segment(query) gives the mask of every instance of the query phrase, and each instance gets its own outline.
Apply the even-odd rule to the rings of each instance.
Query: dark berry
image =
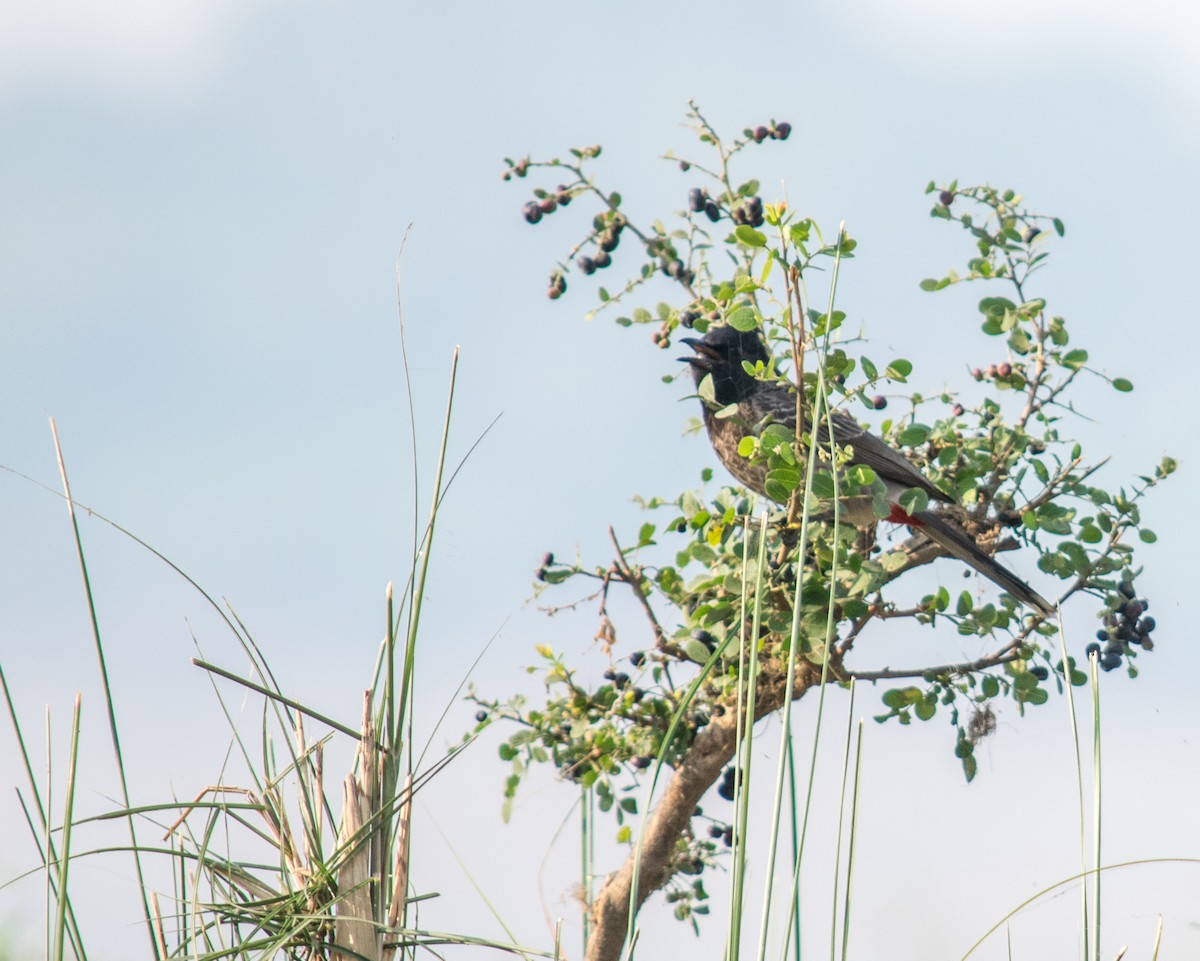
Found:
[[[870,402],[874,410],[883,410],[887,405],[887,399],[881,395],[877,395],[872,398]]]
[[[720,208],[715,201],[710,199],[706,204],[704,212],[710,221],[717,222],[721,219],[721,213]]]
[[[1133,599],[1135,595],[1135,591],[1131,581],[1122,581],[1118,586],[1118,590],[1122,595],[1128,599]]]
[[[1094,654],[1099,654],[1101,650],[1100,643],[1093,642],[1088,644],[1085,650],[1085,656],[1090,657]],[[1105,633],[1105,638],[1108,638]]]
[[[982,369],[978,368],[974,368],[972,371],[972,375],[973,379],[977,381],[981,381],[984,377],[984,373]]]
[[[683,279],[686,273],[686,268],[682,261],[678,260],[673,260],[664,266],[664,270],[666,274],[674,279]]]
[[[990,364],[985,373],[988,378],[992,379],[996,377],[998,372],[997,364]]]
[[[1049,675],[1048,669],[1044,666],[1039,665],[1030,669],[1029,673],[1039,680],[1043,681],[1047,679]]]
[[[1142,635],[1141,640],[1141,645],[1145,651],[1150,651],[1154,649],[1154,643],[1149,636]]]
[[[481,710],[475,713],[475,720],[479,723],[486,722],[489,716],[487,710]]]
[[[548,296],[552,299],[557,299],[566,291],[567,287],[564,276],[557,272],[551,276],[548,291]]]
[[[557,188],[557,193],[556,198],[559,205],[564,207],[568,205],[573,198],[566,185],[559,184]]]
[[[963,415],[964,409],[962,405],[957,403],[952,406],[952,415],[955,417],[959,417]]]
[[[734,798],[734,788],[731,780],[729,781],[724,781],[718,786],[717,791],[718,795],[726,801],[732,801]]]
[[[611,256],[608,251],[600,250],[592,259],[596,269],[602,269],[608,267],[612,261]]]
[[[635,667],[640,667],[645,661],[645,652],[641,651],[635,651],[630,656],[630,662]]]
[[[1104,629],[1101,629],[1096,632],[1096,636],[1099,641],[1106,641],[1109,639],[1109,635],[1108,631]]]
[[[602,676],[607,680],[613,680],[616,675],[615,669],[610,667],[611,668],[606,669]]]
[[[724,825],[716,823],[709,824],[708,833],[711,838],[717,839],[723,836],[725,829]]]
[[[551,552],[547,552],[542,559],[541,563],[543,567],[548,567],[554,564],[554,554]]]
[[[1116,630],[1116,637],[1121,640],[1124,641],[1130,640],[1134,635],[1134,626],[1127,622],[1119,625]]]
[[[693,311],[689,310],[680,311],[679,317],[679,321],[682,326],[690,328],[694,326],[695,321],[699,319],[699,315]]]
[[[1131,621],[1135,621],[1140,617],[1144,610],[1143,606],[1136,600],[1132,600],[1127,603],[1122,610],[1124,617]]]
[[[1139,622],[1137,626],[1137,632],[1143,636],[1148,635],[1153,632],[1156,626],[1156,620],[1151,616],[1144,616]]]
[[[592,275],[598,267],[594,259],[588,256],[581,256],[576,258],[576,263],[580,270],[586,275]]]
[[[537,202],[531,201],[524,206],[523,211],[525,220],[531,224],[537,224],[542,218],[542,211]]]
[[[1012,372],[1012,367],[1010,363],[1006,362],[1002,362],[996,367],[997,374],[1001,377],[1006,378],[1010,376]]]
[[[1100,660],[1100,665],[1103,670],[1107,672],[1120,667],[1122,660],[1120,654],[1110,653],[1105,653]]]
[[[686,521],[682,520],[678,522],[676,528],[677,532],[681,533],[685,533],[687,530],[687,525]]]
[[[948,206],[953,202],[955,195],[952,191],[944,190],[939,195],[939,202],[944,206]]]
[[[699,188],[693,188],[688,192],[689,209],[693,212],[699,213],[705,209],[706,202],[706,198],[703,190]]]
[[[644,769],[649,767],[654,762],[654,758],[650,756],[639,756],[632,759],[633,766],[638,769]]]
[[[781,141],[785,140],[789,137],[792,128],[790,123],[786,122],[781,122],[775,125],[774,133],[777,139]]]
[[[753,139],[759,144],[769,137],[769,130],[764,126],[759,125],[753,132]]]
[[[1144,612],[1149,610],[1149,604],[1148,599],[1143,597],[1139,599]]]
[[[618,690],[626,688],[630,681],[630,677],[627,673],[616,673],[612,679],[615,686]]]
[[[598,244],[601,250],[605,252],[611,252],[616,249],[619,243],[619,237],[617,232],[610,229],[601,234],[598,240]]]
[[[714,637],[708,632],[702,629],[697,629],[692,631],[691,637],[698,641],[711,651],[715,649],[716,643]]]
[[[726,847],[733,847],[733,830],[731,826],[729,826],[724,829],[722,840]]]
[[[1036,227],[1031,227],[1024,233],[1024,243],[1031,243],[1036,237],[1040,235],[1042,231]]]
[[[749,218],[744,207],[738,205],[732,212],[731,216],[734,223],[738,225],[743,225],[748,223]]]
[[[555,195],[548,195],[538,203],[539,209],[545,214],[553,213],[557,209],[558,203]]]
[[[681,171],[685,172],[689,171],[691,166],[689,162],[685,161],[680,161],[679,164]]]

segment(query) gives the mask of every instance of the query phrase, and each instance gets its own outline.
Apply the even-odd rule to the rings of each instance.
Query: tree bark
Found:
[[[737,717],[733,711],[711,721],[697,736],[671,777],[656,807],[647,815],[639,872],[635,911],[671,878],[676,844],[685,832],[698,802],[716,781],[735,754]],[[590,907],[592,930],[588,944],[587,961],[619,961],[629,923],[630,895],[637,852],[636,846],[621,867],[609,877]],[[777,662],[763,667],[758,681],[756,721],[778,709],[786,701],[786,662]],[[795,700],[820,683],[821,667],[802,659],[797,665],[794,687],[790,699]],[[829,680],[838,678],[840,665],[830,663]]]

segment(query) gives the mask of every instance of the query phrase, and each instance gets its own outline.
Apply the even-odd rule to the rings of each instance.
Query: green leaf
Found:
[[[655,531],[655,525],[651,523],[644,523],[639,530],[638,541],[638,546],[645,546],[653,543],[652,539]]]
[[[798,470],[787,468],[780,468],[769,471],[766,477],[764,486],[766,494],[770,499],[780,503],[786,503],[795,489],[799,486],[800,474]]]
[[[873,381],[877,379],[878,375],[878,370],[872,361],[864,355],[861,359],[861,363],[864,373],[869,380]]]
[[[956,611],[957,614],[964,617],[970,613],[974,605],[974,600],[972,595],[968,590],[963,590],[960,594],[957,602]]]
[[[778,454],[786,451],[790,454],[794,436],[792,428],[779,424],[770,424],[761,431],[760,440],[761,447],[768,452]]]
[[[833,478],[830,472],[826,471],[819,471],[814,474],[811,490],[816,496],[827,499],[835,497],[836,493]]]
[[[927,509],[929,501],[928,493],[920,488],[910,488],[901,494],[899,500],[901,508],[911,517]]]
[[[766,236],[761,232],[748,225],[743,224],[736,227],[734,232],[735,236],[739,242],[746,246],[754,248],[762,248],[766,246]]]
[[[732,312],[727,319],[727,323],[738,331],[745,332],[753,330],[758,327],[758,316],[756,311],[750,307],[740,307]]]
[[[1063,223],[1059,218],[1055,217],[1052,222],[1056,232],[1061,238],[1065,233],[1065,227]]]
[[[938,280],[931,278],[927,278],[920,281],[919,288],[924,291],[931,292],[938,290]]]
[[[899,443],[904,446],[915,447],[925,442],[931,434],[931,428],[925,425],[919,424],[912,424],[903,430],[899,436]]]
[[[886,375],[889,379],[904,383],[907,377],[912,372],[913,366],[910,362],[904,359],[895,359],[887,368]]]
[[[739,456],[748,458],[752,456],[757,446],[757,439],[750,434],[741,438],[738,445],[737,451]]]
[[[1088,351],[1081,349],[1076,349],[1070,351],[1062,357],[1062,362],[1063,366],[1076,370],[1082,367],[1088,361]]]
[[[1157,536],[1151,529],[1143,529],[1139,531],[1139,539],[1143,542],[1149,544],[1157,542]]]
[[[1133,390],[1133,384],[1128,380],[1124,378],[1117,378],[1112,381],[1112,386],[1117,390],[1123,392],[1129,392]]]
[[[999,694],[1000,686],[998,679],[990,674],[984,677],[981,687],[984,698],[994,698]]]

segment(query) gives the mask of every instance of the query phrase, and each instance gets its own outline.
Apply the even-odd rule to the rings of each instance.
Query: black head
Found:
[[[710,328],[702,339],[686,338],[681,340],[695,351],[695,356],[679,359],[691,366],[697,386],[705,376],[711,373],[715,400],[722,406],[736,403],[757,387],[757,382],[742,366],[743,360],[753,364],[761,360],[765,365],[770,358],[767,348],[756,331],[741,332],[728,325]]]

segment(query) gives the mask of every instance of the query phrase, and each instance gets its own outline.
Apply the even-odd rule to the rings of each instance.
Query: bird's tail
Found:
[[[975,543],[964,531],[930,511],[921,511],[912,517],[919,529],[947,551],[952,556],[968,565],[1000,587],[1026,606],[1037,610],[1046,615],[1054,615],[1055,607],[1018,577],[998,563]]]

